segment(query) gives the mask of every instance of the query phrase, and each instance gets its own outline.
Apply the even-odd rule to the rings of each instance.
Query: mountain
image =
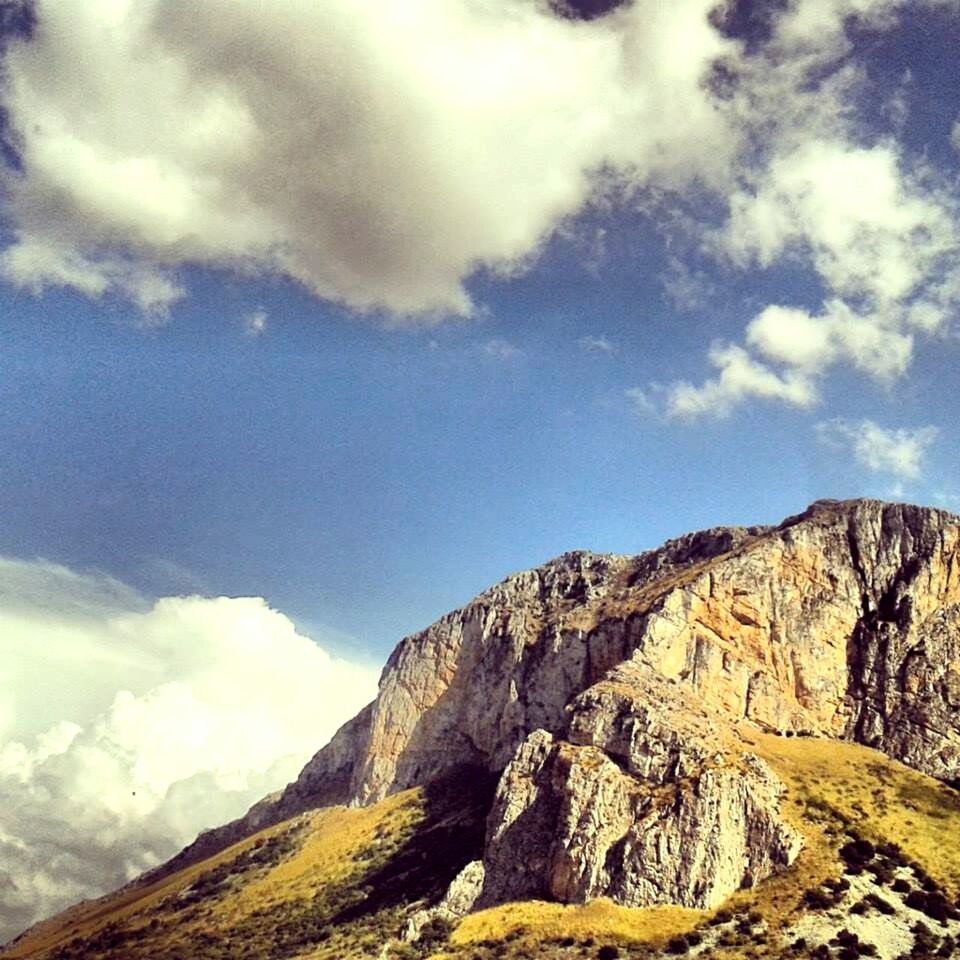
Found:
[[[244,818],[202,835],[169,863],[103,901],[76,907],[9,944],[2,957],[321,957],[426,955],[439,948],[458,956],[607,956],[668,952],[738,956],[950,956],[959,933],[960,739],[960,519],[943,511],[863,500],[821,501],[774,527],[718,528],[691,534],[635,557],[574,552],[506,580],[397,646],[384,669],[377,699],[341,729],[283,792],[260,801]]]

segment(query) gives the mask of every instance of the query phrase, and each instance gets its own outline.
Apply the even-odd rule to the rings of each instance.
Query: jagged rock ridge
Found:
[[[204,835],[169,867],[199,858],[244,834],[317,805],[365,803],[470,765],[502,775],[489,819],[483,862],[469,867],[469,882],[457,886],[457,909],[532,896],[577,902],[603,893],[625,904],[675,903],[707,907],[791,862],[801,841],[779,811],[782,786],[769,768],[749,751],[744,725],[864,742],[943,780],[960,776],[960,519],[941,511],[863,500],[819,503],[776,527],[721,528],[688,535],[637,557],[568,553],[538,569],[514,575],[397,647],[383,671],[378,699],[343,727],[285,791],[261,802],[242,820]]]

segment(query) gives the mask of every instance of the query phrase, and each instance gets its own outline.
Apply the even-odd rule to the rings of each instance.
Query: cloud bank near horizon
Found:
[[[77,573],[59,565],[0,558],[0,705],[0,942],[75,901],[109,891],[176,853],[203,829],[234,819],[264,795],[285,785],[338,727],[376,694],[376,670],[332,657],[260,598],[167,597],[152,603],[116,580]]]

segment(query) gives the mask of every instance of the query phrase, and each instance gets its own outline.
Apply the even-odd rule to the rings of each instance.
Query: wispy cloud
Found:
[[[578,342],[581,348],[586,352],[604,354],[612,354],[616,352],[616,345],[604,335],[588,335],[581,338]]]
[[[246,316],[244,320],[244,328],[247,334],[253,337],[258,337],[262,335],[266,332],[268,323],[268,314],[263,308],[259,308]]]
[[[503,362],[510,362],[518,360],[523,357],[523,351],[518,347],[506,340],[501,338],[493,338],[484,343],[482,349],[485,355],[495,360]]]
[[[673,256],[669,258],[667,270],[661,276],[661,283],[665,294],[674,307],[683,311],[695,311],[708,302],[715,287],[703,270],[694,269],[678,257]]]
[[[624,392],[633,413],[645,417],[655,415],[658,411],[656,403],[651,399],[650,392],[641,388],[630,388]]]
[[[869,419],[855,422],[838,418],[817,424],[816,433],[820,442],[838,450],[852,454],[856,462],[871,473],[888,475],[899,481],[915,481],[921,477],[927,452],[938,436],[939,431],[933,426],[914,428],[884,428]],[[897,494],[902,495],[903,487],[899,486]]]

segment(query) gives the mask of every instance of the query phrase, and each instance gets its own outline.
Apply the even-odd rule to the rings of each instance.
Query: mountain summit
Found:
[[[444,784],[475,807],[483,828],[446,867],[442,887],[403,916],[408,938],[477,910],[530,899],[580,905],[602,897],[628,909],[673,905],[707,912],[792,866],[812,840],[794,810],[795,770],[834,742],[862,745],[927,776],[949,783],[960,780],[960,519],[943,511],[868,500],[819,502],[774,527],[717,528],[690,534],[636,557],[570,552],[534,570],[512,576],[398,645],[383,670],[378,696],[310,760],[294,783],[253,807],[244,818],[207,833],[139,885],[157,889],[258,833],[327,807],[370,808],[409,789]]]

